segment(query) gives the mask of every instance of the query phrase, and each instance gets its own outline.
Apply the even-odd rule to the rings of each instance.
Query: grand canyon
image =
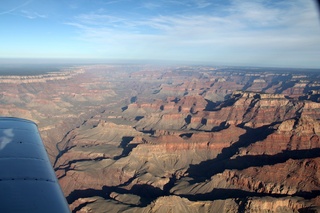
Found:
[[[26,118],[36,122],[50,159],[72,212],[276,212],[320,212],[320,73],[316,70],[273,68],[196,66],[176,66],[128,64],[94,64],[65,67],[59,71],[28,75],[0,75],[0,115]]]

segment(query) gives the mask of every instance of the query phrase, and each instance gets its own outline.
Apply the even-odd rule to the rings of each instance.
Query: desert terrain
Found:
[[[75,66],[44,74],[0,76],[0,115],[26,118],[36,122],[51,161],[72,212],[255,212],[320,212],[320,74],[317,70],[236,67],[192,66],[172,66],[125,64],[100,64]]]

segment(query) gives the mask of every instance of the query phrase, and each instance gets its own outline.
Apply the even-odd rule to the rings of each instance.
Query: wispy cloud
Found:
[[[146,2],[142,4],[142,7],[150,10],[161,8],[163,6],[161,4],[153,2]]]
[[[189,7],[198,8],[204,8],[209,6],[212,5],[212,1],[204,0],[187,0],[183,1],[175,0],[161,0],[157,2],[159,3],[160,2],[164,5],[169,5],[167,4],[174,5],[181,5]]]
[[[310,6],[308,7],[297,4],[292,6],[286,4],[287,8],[269,7],[261,3],[262,1],[234,1],[230,8],[224,16],[211,15],[205,14],[206,15],[174,14],[165,16],[161,15],[157,15],[149,17],[145,17],[145,19],[134,19],[131,17],[110,15],[101,11],[79,15],[75,17],[75,21],[84,24],[100,26],[110,26],[116,23],[126,26],[128,25],[141,27],[146,26],[161,30],[174,30],[184,28],[197,32],[197,29],[202,28],[208,29],[209,31],[214,28],[218,28],[224,30],[231,28],[240,29],[244,30],[245,28],[259,31],[271,28],[289,28],[296,25],[300,22],[304,22],[308,19],[313,19],[316,15]],[[197,1],[199,5],[204,1]],[[311,24],[314,24],[315,20],[313,20]],[[311,23],[304,23],[309,25]]]
[[[204,8],[210,6],[212,3],[210,1],[204,0],[193,0],[193,4],[194,2],[198,8]]]
[[[154,55],[159,55],[165,51],[191,58],[195,55],[193,50],[201,50],[200,54],[208,59],[214,57],[227,56],[227,52],[233,52],[233,57],[241,59],[242,55],[247,55],[247,59],[258,54],[274,54],[274,58],[287,54],[291,57],[293,52],[320,52],[319,26],[317,13],[311,1],[307,2],[303,0],[271,2],[264,0],[249,1],[239,0],[233,0],[228,8],[223,8],[223,14],[206,12],[202,14],[189,14],[153,15],[143,18],[135,18],[124,16],[112,16],[102,11],[84,14],[75,17],[74,21],[66,23],[75,27],[80,31],[79,37],[89,42],[97,42],[119,52],[122,50],[145,53],[153,52]],[[201,0],[191,0],[199,8],[206,8],[211,6],[209,1]],[[149,5],[150,9],[157,6]],[[163,0],[169,2],[175,0]]]
[[[36,12],[25,10],[21,10],[21,16],[31,19],[40,18],[47,18],[47,16],[43,14],[40,14]]]
[[[9,14],[19,9],[24,7],[32,2],[34,0],[29,0],[27,1],[26,1],[23,3],[12,8],[5,11],[1,11],[3,12],[0,11],[0,16],[1,15]]]
[[[119,23],[124,24],[127,20],[126,18],[114,16],[107,14],[101,14],[101,12],[97,12],[99,13],[94,13],[82,14],[75,17],[76,20],[79,20],[80,23],[85,24],[91,26],[98,26],[102,27],[107,26],[111,26],[115,24],[115,23]]]
[[[8,14],[21,16],[30,19],[43,18],[47,18],[47,16],[43,14],[33,11],[27,8],[32,4],[33,0],[29,0],[24,2],[23,3],[11,8],[12,9],[5,10],[7,11],[0,12],[0,15],[3,15]]]

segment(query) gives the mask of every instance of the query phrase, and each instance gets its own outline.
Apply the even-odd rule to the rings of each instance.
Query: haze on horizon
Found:
[[[182,61],[232,65],[293,67],[320,68],[320,27],[318,11],[314,0],[205,0],[161,0],[157,1],[109,0],[80,1],[68,0],[13,0],[0,3],[1,43],[0,58],[5,59],[22,58],[40,58],[44,59],[53,58],[64,60],[75,59],[120,60]]]

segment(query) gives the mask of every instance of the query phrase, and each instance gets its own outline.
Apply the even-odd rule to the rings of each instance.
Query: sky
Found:
[[[314,0],[156,0],[26,0],[12,0],[0,2],[0,58],[35,58],[124,60],[142,60],[175,61],[224,65],[288,67],[307,68],[320,68],[320,17]]]

